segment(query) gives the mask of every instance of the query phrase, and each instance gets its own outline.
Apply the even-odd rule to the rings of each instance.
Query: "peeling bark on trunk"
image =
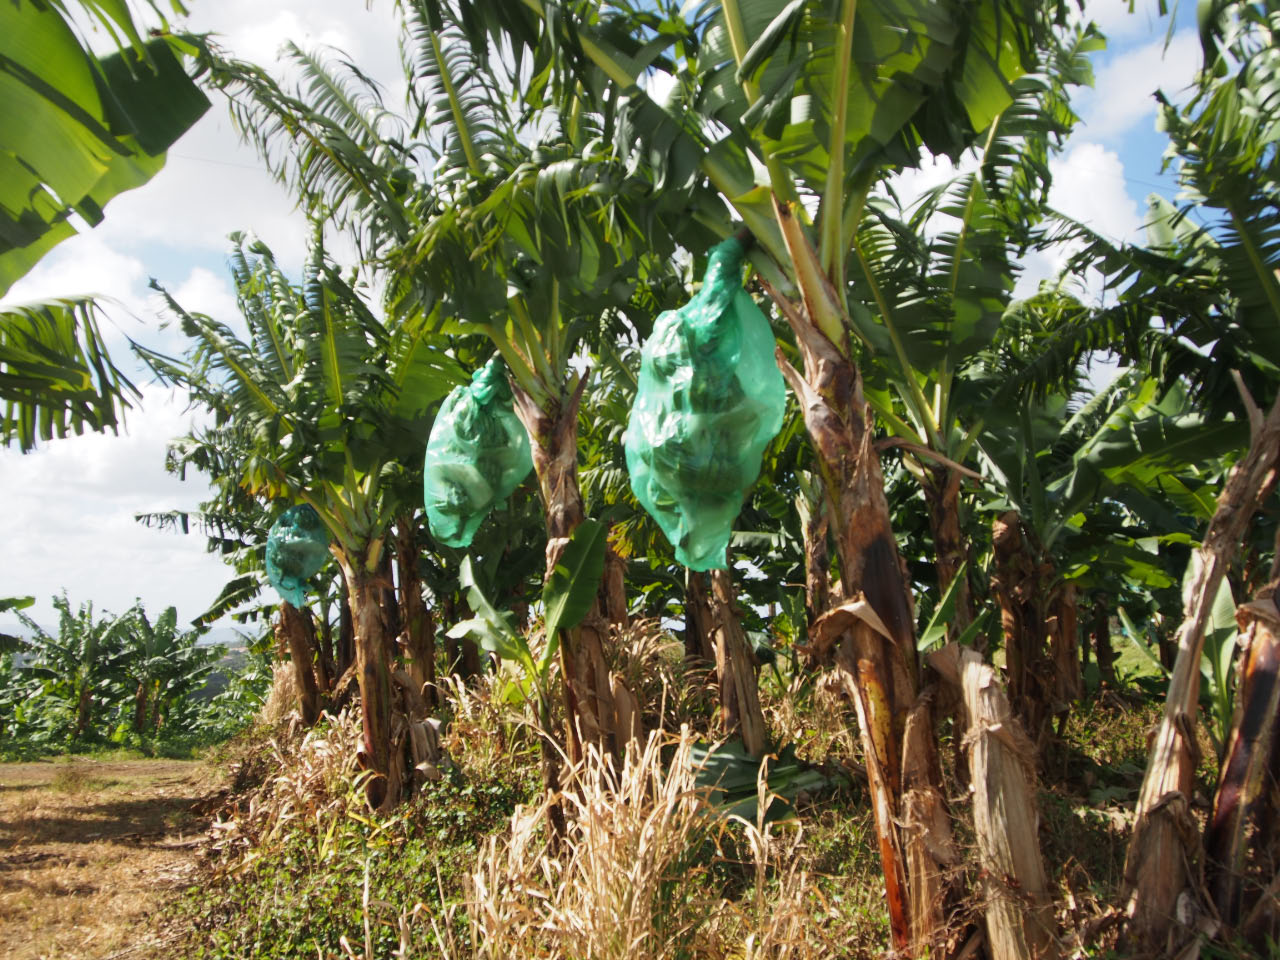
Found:
[[[1014,715],[1038,748],[1045,736],[1048,720],[1056,702],[1054,671],[1045,640],[1047,612],[1043,585],[1052,577],[1052,568],[1038,562],[1025,537],[1020,516],[1016,511],[1007,511],[993,522],[994,573],[992,579],[992,594],[1000,609],[1005,653],[1008,696]]]
[[[355,660],[354,622],[347,583],[344,575],[341,582],[339,592],[339,630],[336,672],[340,678],[353,666]]]
[[[1280,737],[1280,614],[1275,601],[1277,583],[1273,582],[1259,591],[1258,599],[1237,609],[1243,648],[1235,714],[1215,796],[1213,813],[1205,835],[1206,872],[1219,917],[1230,929],[1238,928],[1243,917],[1245,871],[1249,852],[1249,827],[1268,800],[1270,768]],[[1253,836],[1266,839],[1260,829]]]
[[[609,628],[596,602],[578,627],[564,632],[560,649],[564,687],[569,757],[575,763],[581,759],[582,743],[594,743],[607,756],[620,757],[634,727],[630,718],[639,712],[634,696],[610,675],[604,652]],[[584,374],[573,396],[556,400],[545,410],[519,386],[513,387],[516,411],[530,437],[533,462],[544,506],[548,537],[545,576],[549,577],[573,532],[585,517],[577,471],[578,408],[587,379]],[[619,705],[626,725],[626,729],[619,729]],[[623,693],[621,703],[615,695],[615,689]]]
[[[981,860],[988,941],[993,960],[1050,960],[1058,956],[1052,898],[1040,851],[1035,794],[1035,749],[1012,715],[1010,705],[993,670],[975,651],[952,644],[930,656],[930,664],[960,690],[969,724],[965,740],[968,747],[975,829]]]
[[[824,493],[816,504],[810,504],[804,526],[804,547],[806,602],[807,623],[812,624],[830,607],[830,560],[827,540],[830,514],[826,498]]]
[[[299,711],[303,725],[307,727],[313,726],[320,716],[319,691],[314,672],[312,644],[309,639],[310,612],[298,610],[286,601],[282,601],[279,608],[279,617],[276,624],[277,640],[287,646],[290,654],[299,701]]]
[[[923,487],[933,539],[940,597],[948,590],[968,557],[968,550],[961,531],[959,500],[962,476],[958,470],[944,466],[935,466],[928,469]],[[948,627],[948,639],[955,641],[974,620],[972,597],[967,577],[957,588],[953,621]]]
[[[430,612],[423,601],[421,579],[418,573],[419,553],[416,540],[416,527],[411,516],[401,517],[397,524],[396,555],[399,577],[399,602],[403,626],[401,642],[406,661],[407,674],[429,708],[435,704],[435,649],[434,626]]]
[[[685,613],[685,644],[686,656],[691,660],[714,664],[715,656],[713,641],[714,623],[706,574],[686,569]]]
[[[1125,877],[1131,890],[1128,908],[1130,938],[1141,948],[1157,953],[1188,934],[1176,921],[1175,908],[1179,895],[1194,884],[1192,869],[1197,854],[1196,829],[1188,808],[1192,793],[1197,755],[1194,726],[1198,705],[1201,657],[1206,623],[1219,587],[1256,509],[1275,486],[1277,463],[1280,458],[1280,396],[1263,422],[1255,421],[1249,453],[1232,468],[1203,541],[1192,556],[1193,572],[1184,591],[1184,616],[1163,716],[1154,738],[1139,799],[1126,862]]]
[[[390,643],[383,599],[385,584],[374,574],[365,569],[359,558],[349,558],[339,552],[338,559],[348,584],[354,625],[355,663],[361,698],[362,740],[359,758],[362,768],[374,774],[365,782],[366,799],[373,809],[388,810],[399,801],[402,786],[396,766],[392,762],[392,685],[388,654]]]
[[[933,718],[933,690],[922,693],[908,715],[904,732],[902,759],[902,791],[900,815],[904,828],[904,852],[910,884],[911,954],[918,957],[947,955],[948,913],[950,902],[938,892],[945,891],[961,860],[953,842],[949,810],[937,785],[942,782]]]
[[[1053,666],[1054,691],[1059,722],[1064,720],[1071,704],[1080,699],[1083,689],[1079,651],[1077,593],[1074,583],[1060,583],[1054,592],[1050,604],[1051,613],[1049,624],[1050,654]]]
[[[841,566],[841,594],[847,603],[860,594],[875,612],[887,636],[859,620],[838,645],[837,663],[840,678],[856,705],[874,807],[894,945],[899,950],[935,940],[942,932],[932,926],[949,901],[943,868],[924,840],[928,826],[904,818],[903,745],[908,717],[917,705],[917,690],[914,610],[892,528],[879,458],[875,450],[873,414],[864,399],[860,371],[851,361],[848,340],[835,344],[817,328],[814,297],[825,296],[827,307],[842,300],[817,269],[817,257],[789,209],[775,203],[775,212],[798,274],[805,272],[803,308],[770,290],[796,335],[805,366],[803,378],[778,350],[778,364],[800,404],[828,498],[833,532]],[[922,774],[911,803],[945,808],[935,763],[912,766]],[[931,719],[915,735],[936,751]],[[936,904],[928,914],[912,913],[911,905]],[[904,860],[904,849],[922,855]]]
[[[722,726],[727,736],[740,735],[747,752],[756,757],[762,756],[767,746],[767,732],[759,701],[756,675],[738,613],[731,575],[728,570],[714,570],[711,575],[713,596],[714,652],[720,697]]]
[[[625,584],[626,563],[616,552],[610,540],[606,547],[604,572],[599,593],[599,598],[601,610],[607,622],[613,626],[626,627],[629,622],[628,603]]]

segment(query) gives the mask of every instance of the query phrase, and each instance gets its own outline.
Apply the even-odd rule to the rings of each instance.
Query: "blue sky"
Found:
[[[150,612],[174,603],[184,621],[204,611],[231,574],[217,558],[205,554],[203,537],[150,531],[133,522],[134,513],[194,506],[204,494],[202,483],[180,483],[163,471],[165,443],[185,430],[190,417],[180,396],[148,383],[141,408],[129,416],[126,436],[89,436],[57,441],[27,456],[0,450],[0,534],[8,561],[0,577],[0,596],[34,594],[36,620],[52,621],[51,596],[65,587],[73,603],[92,599],[96,607],[120,612],[140,596]],[[160,279],[186,306],[234,323],[237,315],[225,268],[226,235],[235,230],[253,231],[270,245],[287,269],[298,270],[307,229],[282,189],[262,172],[252,151],[238,143],[224,104],[216,100],[208,115],[171,151],[168,165],[151,183],[109,204],[105,224],[58,247],[4,298],[11,302],[76,293],[94,293],[115,298],[113,343],[122,349],[125,334],[162,351],[179,349],[178,340],[159,329],[158,306],[146,285],[150,276]],[[1108,50],[1094,58],[1098,86],[1075,101],[1084,122],[1054,165],[1054,205],[1117,239],[1139,240],[1148,192],[1175,193],[1171,177],[1159,174],[1165,141],[1154,129],[1156,87],[1174,96],[1190,82],[1199,58],[1192,3],[1181,0],[1167,55],[1164,50],[1168,22],[1155,16],[1155,0],[1138,0],[1136,13],[1128,14],[1128,0],[1092,0],[1087,12],[1110,37]],[[241,57],[270,65],[283,41],[338,46],[387,87],[387,100],[395,105],[403,96],[389,0],[374,0],[370,7],[352,0],[191,0],[190,29],[218,32],[224,45]],[[903,181],[919,189],[947,174],[941,167],[907,175]],[[1061,255],[1027,264],[1033,279],[1052,272]]]

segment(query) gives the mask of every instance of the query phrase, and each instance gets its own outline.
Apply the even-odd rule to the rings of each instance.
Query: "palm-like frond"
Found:
[[[401,54],[409,86],[409,99],[417,114],[411,135],[425,137],[428,149],[439,159],[436,175],[449,175],[438,167],[445,165],[477,173],[490,162],[485,156],[505,143],[514,125],[505,102],[519,79],[501,69],[502,59],[488,56],[488,33],[469,36],[461,19],[462,10],[451,5],[425,0],[399,0],[397,5],[401,15]],[[504,97],[501,91],[504,85],[509,93]]]
[[[110,358],[98,324],[98,305],[92,297],[75,297],[0,308],[0,445],[7,446],[15,442],[24,453],[40,441],[88,431],[116,431],[123,414],[142,395]]]
[[[1212,28],[1220,37],[1220,50],[1202,72],[1197,93],[1182,111],[1162,98],[1162,122],[1176,154],[1179,179],[1187,192],[1185,199],[1218,243],[1215,252],[1221,282],[1226,286],[1233,301],[1229,309],[1238,328],[1251,339],[1259,361],[1274,371],[1280,366],[1280,254],[1280,154],[1275,146],[1280,133],[1280,57],[1274,45],[1274,20],[1278,12],[1274,3],[1237,2],[1222,4]]]
[[[343,227],[358,224],[357,240],[363,254],[373,257],[387,241],[405,239],[413,221],[403,198],[412,180],[412,151],[403,141],[405,123],[384,107],[377,85],[350,62],[338,56],[327,58],[289,44],[284,55],[302,77],[294,90],[287,90],[263,68],[224,57],[214,48],[210,54],[212,79],[229,97],[233,119],[243,137],[255,147],[272,174],[295,193],[304,209]]]

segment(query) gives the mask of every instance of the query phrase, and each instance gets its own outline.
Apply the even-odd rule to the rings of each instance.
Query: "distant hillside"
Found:
[[[208,633],[200,637],[197,642],[200,646],[220,645],[235,648],[244,648],[244,642],[237,628],[225,626],[211,628]],[[27,638],[33,635],[33,631],[19,621],[0,622],[0,634]],[[56,626],[42,624],[38,626],[47,633],[56,635]],[[261,628],[254,626],[244,631],[252,635]]]

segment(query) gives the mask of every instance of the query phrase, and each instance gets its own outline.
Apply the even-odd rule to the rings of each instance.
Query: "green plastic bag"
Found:
[[[497,355],[473,375],[472,384],[455,388],[444,402],[431,431],[426,450],[424,472],[424,502],[432,535],[444,544],[455,547],[468,547],[489,510],[507,498],[533,469],[528,435],[513,411],[512,395],[501,360]]]
[[[728,543],[746,494],[759,475],[764,448],[780,429],[785,409],[785,387],[774,357],[774,339],[767,320],[741,284],[744,248],[732,237],[712,249],[702,288],[681,310],[661,313],[643,349],[638,390],[624,439],[632,490],[672,543],[679,561],[695,571],[725,568]]]
[[[329,558],[329,534],[315,510],[309,505],[303,504],[286,509],[271,528],[268,535],[266,550],[266,566],[268,581],[282,598],[296,608],[303,608],[309,580],[324,567]]]

